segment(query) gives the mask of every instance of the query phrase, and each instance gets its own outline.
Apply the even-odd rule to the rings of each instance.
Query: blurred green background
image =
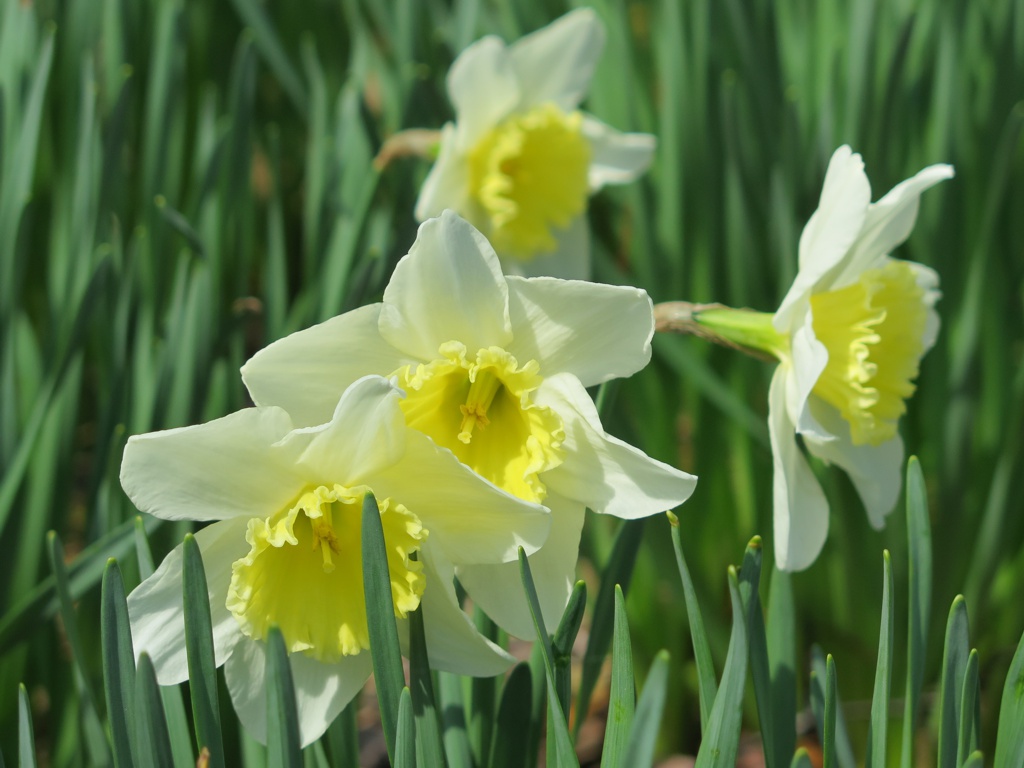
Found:
[[[489,32],[513,41],[577,5],[559,0],[307,0],[285,4],[240,0],[0,0],[0,746],[15,744],[17,683],[29,687],[40,751],[53,766],[82,764],[83,691],[99,689],[98,580],[107,555],[118,555],[132,587],[133,512],[116,479],[127,435],[211,419],[247,404],[237,369],[260,346],[300,328],[379,298],[393,266],[416,236],[412,208],[428,163],[404,158],[378,173],[371,162],[386,137],[406,127],[438,128],[453,115],[443,87],[446,70],[462,47]],[[795,274],[798,235],[816,205],[827,159],[844,142],[863,154],[876,198],[927,164],[949,161],[958,175],[924,196],[916,230],[896,255],[929,264],[941,273],[943,331],[923,367],[903,430],[909,452],[919,454],[929,487],[935,560],[930,660],[924,692],[934,692],[946,609],[957,592],[965,593],[981,667],[986,745],[991,741],[1001,684],[1024,623],[1024,462],[1020,456],[1024,414],[1024,1],[598,0],[609,38],[585,108],[618,129],[654,132],[660,143],[653,169],[639,183],[603,192],[591,204],[597,280],[644,286],[656,301],[679,299],[774,310]],[[680,512],[683,540],[720,670],[731,620],[724,568],[761,532],[771,556],[771,464],[765,420],[770,366],[690,338],[658,337],[651,367],[608,391],[604,414],[608,430],[701,477],[698,490]],[[814,567],[794,577],[801,649],[817,641],[835,656],[851,731],[865,731],[878,634],[883,548],[891,548],[897,584],[897,649],[906,633],[906,531],[899,510],[885,531],[873,532],[850,484],[839,470],[818,467],[832,506],[830,539]],[[645,671],[658,648],[671,650],[674,676],[663,729],[664,751],[695,752],[699,723],[692,652],[666,522],[649,519],[628,599],[637,669]],[[45,532],[53,528],[63,540],[78,606],[82,676],[76,677],[56,610]],[[580,571],[589,578],[603,566],[618,521],[590,518]],[[179,541],[186,527],[147,521],[157,557]]]

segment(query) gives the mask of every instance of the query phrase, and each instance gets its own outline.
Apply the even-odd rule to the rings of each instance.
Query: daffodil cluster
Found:
[[[242,376],[257,406],[199,426],[132,437],[125,448],[121,484],[139,509],[164,519],[210,521],[196,536],[207,573],[216,653],[241,722],[259,739],[265,734],[264,642],[271,625],[281,628],[295,679],[303,743],[314,741],[364,683],[371,669],[360,550],[360,512],[366,493],[376,498],[385,537],[396,618],[403,627],[409,612],[422,608],[431,668],[478,676],[499,674],[512,662],[507,653],[478,634],[456,600],[455,577],[478,605],[510,633],[531,639],[534,632],[515,560],[520,546],[529,554],[545,621],[552,627],[562,615],[573,581],[585,508],[629,519],[669,510],[689,497],[696,479],[606,434],[585,387],[634,373],[648,363],[653,326],[652,302],[642,290],[554,279],[505,277],[487,240],[467,222],[450,212],[424,223],[410,252],[397,266],[381,303],[363,307],[269,345],[245,365]],[[136,651],[150,653],[162,684],[186,680],[180,546],[128,597]]]

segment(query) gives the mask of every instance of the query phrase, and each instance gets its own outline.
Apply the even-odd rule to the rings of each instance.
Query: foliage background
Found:
[[[556,18],[573,4],[552,0],[501,3],[484,0],[314,0],[285,4],[240,0],[0,0],[0,745],[14,745],[17,682],[31,691],[38,742],[54,765],[82,762],[83,690],[99,684],[98,579],[108,553],[131,563],[133,512],[116,479],[126,435],[214,418],[247,403],[236,369],[262,344],[380,296],[392,268],[416,235],[411,210],[427,164],[404,159],[378,174],[371,161],[386,136],[406,127],[438,128],[451,114],[442,79],[457,51],[487,32],[511,40]],[[774,310],[794,275],[798,234],[815,206],[828,156],[842,142],[863,154],[876,196],[929,163],[951,162],[958,176],[925,195],[917,228],[898,255],[933,265],[942,275],[944,332],[921,368],[920,387],[902,424],[909,452],[918,453],[929,485],[935,561],[932,654],[925,691],[934,690],[946,607],[958,591],[967,595],[973,643],[981,650],[985,722],[994,722],[1001,683],[1024,622],[1020,596],[1024,577],[1021,437],[1024,432],[1024,143],[1024,1],[927,1],[595,0],[609,37],[586,107],[611,125],[658,135],[656,166],[640,183],[604,192],[591,203],[597,279],[644,286],[656,301],[682,298]],[[753,533],[763,533],[771,555],[770,457],[765,422],[769,367],[692,339],[658,338],[651,367],[609,391],[604,413],[608,430],[701,477],[696,495],[680,511],[684,541],[719,669],[729,636],[729,603],[724,571]],[[795,579],[801,648],[818,641],[835,655],[852,730],[863,728],[877,639],[882,547],[905,553],[905,527],[898,513],[884,532],[872,531],[848,481],[837,470],[821,471],[832,506],[831,537],[816,565]],[[659,647],[671,650],[674,682],[664,725],[664,749],[694,752],[698,733],[695,677],[681,596],[663,519],[649,520],[628,600],[637,670],[645,670]],[[76,680],[52,595],[45,531],[53,528],[66,544],[81,628],[83,681]],[[591,518],[585,533],[581,571],[588,578],[605,563],[616,521]],[[157,556],[182,538],[184,526],[149,522]],[[893,557],[898,595],[905,594],[905,559]],[[904,606],[897,603],[897,648],[906,632]]]

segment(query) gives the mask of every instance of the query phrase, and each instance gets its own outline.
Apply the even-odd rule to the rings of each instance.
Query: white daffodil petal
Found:
[[[583,132],[591,147],[591,163],[588,175],[590,190],[595,192],[607,184],[621,184],[631,182],[648,169],[653,159],[656,146],[656,139],[653,135],[640,133],[623,133],[588,115],[583,121]]]
[[[442,130],[438,157],[424,182],[415,206],[415,216],[418,221],[423,221],[428,218],[438,216],[447,208],[458,211],[467,211],[470,205],[467,156],[458,147],[456,137],[456,129],[453,123],[447,123]]]
[[[805,444],[811,453],[826,462],[837,465],[847,473],[857,490],[873,527],[880,530],[884,525],[886,516],[892,511],[898,500],[901,488],[904,457],[903,441],[899,435],[879,445],[854,445],[851,440],[849,426],[834,408],[815,398],[811,398],[816,419],[835,438],[825,441],[807,438]]]
[[[377,327],[382,304],[372,304],[351,311],[290,335],[257,352],[241,369],[243,380],[256,405],[276,405],[287,411],[298,426],[313,426],[329,421],[337,406],[340,393],[354,381],[368,374],[388,375],[413,360],[403,356],[381,338]]]
[[[399,403],[403,392],[386,379],[378,376],[367,376],[350,385],[341,396],[330,422],[321,426],[293,432],[283,444],[287,446],[304,446],[297,462],[306,470],[304,476],[307,481],[329,484],[358,485],[374,473],[395,464],[404,455],[407,429]]]
[[[868,206],[862,230],[832,287],[838,288],[858,280],[862,272],[871,267],[874,259],[890,253],[907,239],[913,228],[918,213],[920,196],[925,190],[955,175],[951,165],[934,165],[924,169],[911,178],[900,183],[880,200]]]
[[[769,429],[774,469],[773,493],[774,499],[774,534],[776,563],[780,570],[795,571],[805,569],[814,561],[824,545],[828,527],[828,506],[823,491],[796,443],[795,426],[787,413],[786,400],[786,385],[788,374],[785,366],[780,365],[773,376],[769,396]]]
[[[540,550],[529,557],[530,564],[546,629],[549,633],[555,632],[576,579],[576,564],[585,508],[581,502],[567,499],[551,492],[545,502],[551,507],[552,526],[548,541]],[[537,639],[523,585],[518,563],[504,563],[495,565],[462,566],[457,569],[458,577],[475,603],[481,607],[487,615],[510,634],[525,639]]]
[[[189,677],[185,646],[182,585],[182,544],[169,553],[154,573],[130,593],[127,602],[136,658],[144,651],[151,657],[160,685],[171,685],[185,681]],[[247,521],[232,519],[213,524],[198,532],[195,537],[202,556],[208,585],[216,664],[223,663],[234,637],[239,634],[237,622],[226,608],[226,598],[233,562],[245,555],[249,548],[245,538]]]
[[[550,516],[544,507],[509,495],[459,462],[451,452],[437,446],[427,435],[408,429],[405,454],[401,462],[366,475],[365,481],[379,497],[390,497],[403,504],[424,523],[432,541],[455,563],[501,562],[516,560],[520,545],[528,552],[536,551],[546,540],[550,526]]]
[[[828,350],[815,336],[812,324],[812,317],[808,315],[805,322],[793,335],[791,342],[792,361],[789,370],[790,382],[786,389],[787,395],[787,408],[789,419],[796,424],[797,431],[804,435],[812,435],[821,440],[829,439],[829,433],[817,422],[807,404],[814,388],[827,364],[828,358]]]
[[[574,375],[586,386],[592,386],[614,378],[630,376],[647,365],[651,357],[651,340],[655,331],[651,298],[642,289],[539,277],[530,279],[509,277],[509,310],[515,337],[508,349],[519,360],[537,359],[545,376],[566,373]]]
[[[120,473],[122,487],[139,510],[169,520],[215,520],[238,516],[248,517],[276,510],[291,501],[300,483],[289,464],[269,455],[268,448],[286,435],[293,427],[289,415],[279,408],[249,408],[205,424],[130,437],[125,448]]]
[[[295,686],[301,744],[305,746],[319,738],[333,720],[364,685],[372,670],[372,661],[368,651],[354,656],[344,657],[339,663],[330,665],[305,657],[301,653],[289,655]],[[237,716],[250,735],[260,743],[266,743],[266,714],[267,702],[266,679],[266,648],[264,643],[239,635],[225,664],[225,679]]]
[[[348,704],[361,690],[372,672],[372,657],[368,651],[357,655],[344,657],[336,664],[326,665],[301,653],[291,653],[289,657],[294,683],[300,732],[301,747],[305,747],[320,737]]]
[[[793,285],[783,301],[776,315],[775,327],[782,332],[788,331],[794,313],[799,313],[802,303],[813,287],[842,261],[861,231],[870,202],[871,190],[860,155],[852,153],[850,147],[843,145],[833,154],[828,167],[818,207],[803,230],[799,244],[799,271]]]
[[[429,543],[423,550],[424,574],[428,580],[421,601],[430,669],[477,677],[489,677],[502,674],[514,663],[515,659],[498,646],[482,636],[475,628],[472,621],[459,607],[454,589],[452,566],[442,557],[434,557]],[[406,647],[404,651],[408,656],[408,633],[402,633],[401,637]]]
[[[565,462],[544,474],[543,479],[554,493],[581,502],[594,511],[626,519],[637,519],[669,510],[682,503],[692,494],[698,478],[650,457],[638,449],[604,432],[596,410],[586,391],[575,377],[564,374],[545,379],[545,385],[538,392],[537,402],[552,408],[563,417],[566,435],[562,446],[568,456]]]
[[[496,36],[488,36],[468,46],[454,61],[447,75],[447,91],[456,112],[457,124],[457,138],[460,149],[467,150],[482,136],[515,108],[520,99],[520,88],[515,69],[504,42]]]
[[[385,291],[379,325],[381,336],[395,348],[415,358],[428,361],[436,358],[440,345],[452,340],[460,340],[471,351],[493,345],[505,346],[512,338],[509,321],[507,287],[497,258],[487,240],[470,224],[449,210],[439,217],[424,222],[408,255],[400,260]]]
[[[590,241],[589,225],[585,213],[574,219],[565,230],[553,230],[557,245],[554,251],[536,254],[528,259],[509,257],[503,258],[501,263],[506,274],[526,277],[545,276],[573,280],[589,280],[591,272]]]
[[[926,352],[932,348],[936,342],[941,323],[939,315],[934,308],[941,295],[939,288],[939,275],[931,268],[915,262],[905,262],[914,272],[917,284],[925,291],[924,300],[927,307],[927,319],[922,341],[923,349]]]
[[[508,49],[521,87],[520,109],[525,110],[544,103],[553,103],[564,111],[575,109],[585,95],[604,46],[606,34],[597,14],[591,8],[582,8],[567,14],[545,27],[514,42]]]

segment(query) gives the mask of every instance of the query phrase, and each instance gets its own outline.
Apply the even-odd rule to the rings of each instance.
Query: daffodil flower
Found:
[[[298,429],[280,407],[250,408],[206,424],[131,437],[121,467],[121,484],[138,509],[168,520],[216,521],[196,533],[207,576],[217,666],[224,665],[228,689],[241,722],[260,742],[265,739],[264,640],[272,624],[282,629],[294,678],[302,742],[315,741],[363,685],[371,671],[361,556],[361,508],[368,491],[376,498],[384,531],[396,617],[402,627],[409,612],[422,606],[431,667],[478,676],[500,675],[513,659],[478,634],[455,600],[451,564],[515,561],[519,546],[534,551],[546,537],[550,518],[544,507],[510,496],[474,474],[405,423],[400,391],[384,378],[369,376],[352,383],[321,425]],[[180,545],[127,599],[136,651],[151,654],[161,684],[175,684],[188,679],[182,602]]]
[[[573,585],[580,533],[586,508],[630,520],[673,508],[690,496],[696,478],[648,457],[637,449],[605,433],[585,387],[638,371],[650,360],[653,319],[651,302],[644,290],[548,278],[504,277],[493,249],[479,232],[451,211],[422,224],[415,243],[396,268],[381,303],[354,310],[276,342],[255,355],[242,369],[243,379],[256,403],[280,405],[301,422],[318,423],[341,388],[367,372],[391,376],[407,394],[401,405],[407,422],[483,477],[522,499],[545,504],[552,512],[551,533],[545,545],[530,560],[547,626],[555,626]],[[455,572],[475,602],[511,634],[531,638],[534,633],[516,564],[459,565]]]
[[[588,196],[605,185],[630,182],[650,166],[655,146],[655,137],[645,134],[623,134],[577,109],[586,93],[605,41],[605,32],[593,9],[579,9],[508,46],[497,36],[487,36],[463,50],[448,72],[447,87],[457,118],[442,129],[438,158],[423,187],[414,212],[421,222],[450,208],[469,220],[491,241],[507,273],[585,279],[589,277],[589,235],[585,217]]]
[[[690,333],[694,324],[717,340],[771,355],[781,361],[770,384],[769,427],[774,469],[774,535],[777,566],[785,570],[801,570],[815,562],[827,536],[829,511],[825,495],[794,438],[799,433],[809,453],[846,471],[858,492],[873,527],[880,528],[899,497],[904,450],[897,424],[914,389],[921,358],[934,345],[940,322],[934,306],[939,297],[937,274],[925,265],[891,258],[889,254],[909,236],[917,216],[921,193],[954,173],[949,165],[932,165],[900,184],[874,204],[861,157],[843,145],[831,157],[817,210],[807,223],[799,243],[799,273],[775,315],[717,307],[692,307],[679,324]]]

